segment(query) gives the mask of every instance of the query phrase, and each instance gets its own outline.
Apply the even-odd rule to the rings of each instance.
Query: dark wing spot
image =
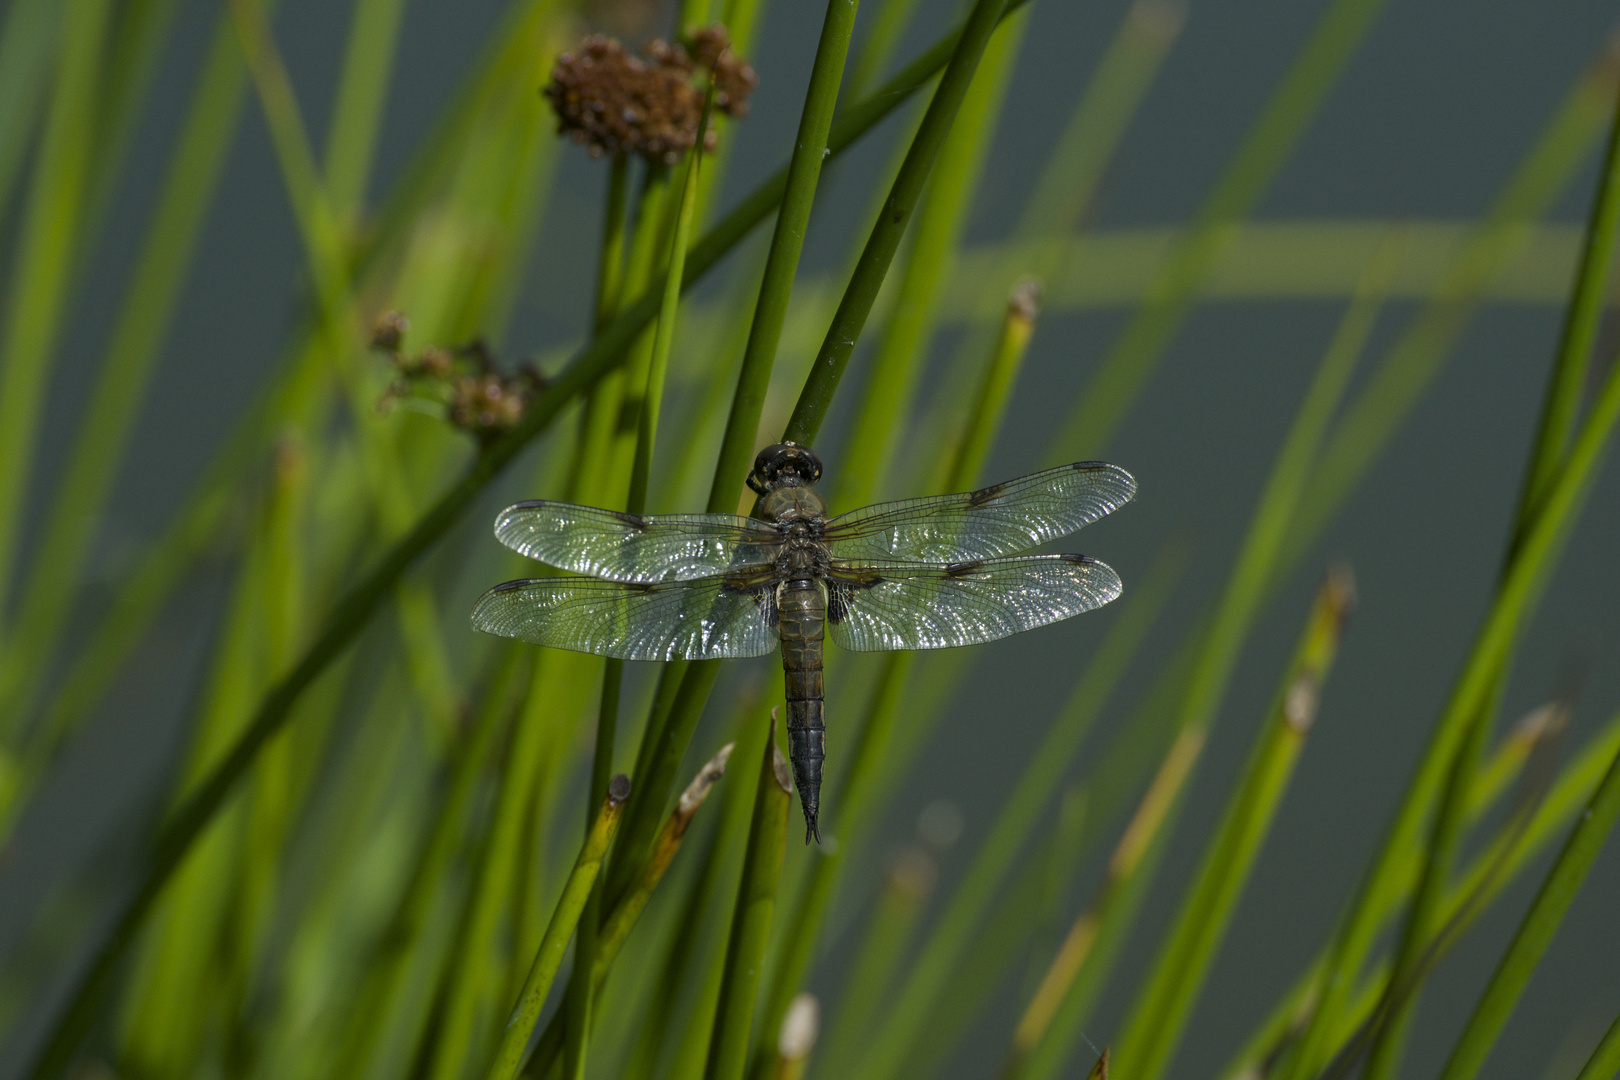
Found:
[[[649,595],[658,592],[663,591],[658,585],[651,583],[645,583],[634,582],[630,583],[625,583],[624,588]]]
[[[978,572],[983,566],[983,560],[973,560],[948,565],[944,568],[946,575],[952,578],[961,578],[970,576]]]
[[[970,506],[976,507],[984,505],[998,496],[1005,490],[1007,483],[1002,482],[976,490],[970,494],[968,502]]]
[[[1062,554],[1057,557],[1067,562],[1078,565],[1092,565],[1098,561],[1089,555],[1079,554]]]
[[[649,524],[648,519],[642,516],[619,511],[608,511],[612,516],[626,525],[638,531],[645,531]]]
[[[508,581],[495,586],[489,591],[498,593],[503,592],[518,591],[540,579],[520,579],[518,580]]]
[[[1078,471],[1093,471],[1101,469],[1108,469],[1115,468],[1110,463],[1102,461],[1098,461],[1093,460],[1073,463],[1072,468]]]
[[[828,591],[828,602],[827,617],[831,623],[841,623],[847,616],[857,589],[870,589],[882,583],[884,579],[878,575],[870,572],[850,577],[829,577],[823,579]]]

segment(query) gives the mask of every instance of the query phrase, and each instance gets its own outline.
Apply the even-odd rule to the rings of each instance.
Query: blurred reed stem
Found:
[[[791,807],[792,783],[787,761],[775,744],[776,713],[773,708],[758,783],[752,823],[727,946],[705,1076],[706,1080],[741,1080],[746,1067],[761,969],[770,934],[786,841],[786,823]]]
[[[619,823],[624,802],[629,794],[629,779],[621,776],[610,783],[608,793],[584,842],[558,902],[518,999],[505,1026],[494,1058],[486,1075],[489,1080],[512,1080],[517,1076],[536,1022]]]
[[[1142,304],[1095,372],[1078,408],[1046,454],[1048,464],[1098,456],[1112,438],[1192,308],[1202,281],[1229,241],[1239,220],[1249,213],[1265,193],[1380,13],[1385,0],[1335,0],[1319,19],[1312,34],[1253,124],[1170,258],[1163,264]]]
[[[1318,594],[1245,770],[1233,788],[1223,818],[1206,849],[1204,858],[1118,1040],[1119,1055],[1135,1077],[1157,1078],[1170,1064],[1216,951],[1283,796],[1307,734],[1317,715],[1322,688],[1335,656],[1344,622],[1354,602],[1353,585],[1347,571],[1331,571]]]

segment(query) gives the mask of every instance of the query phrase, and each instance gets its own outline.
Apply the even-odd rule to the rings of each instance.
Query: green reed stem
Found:
[[[1002,17],[1007,0],[975,0],[945,71],[871,231],[786,428],[783,440],[812,445],[822,422],[937,157],[949,133],[991,37]]]
[[[1620,1016],[1617,1016],[1583,1067],[1576,1080],[1611,1080],[1620,1070]]]
[[[788,763],[774,743],[774,712],[760,770],[749,841],[725,955],[724,971],[709,1050],[706,1080],[741,1080],[746,1066],[760,974],[771,928],[786,843],[786,824],[790,808],[792,786]]]
[[[1498,965],[1440,1074],[1440,1080],[1470,1080],[1478,1073],[1586,877],[1620,815],[1620,755],[1616,756],[1596,791],[1586,805]]]
[[[0,714],[10,726],[27,714],[73,608],[65,599],[74,596],[101,521],[104,504],[124,459],[125,447],[145,398],[147,383],[179,302],[181,292],[239,117],[246,72],[228,15],[218,25],[124,301],[61,484],[57,490],[18,607],[15,626],[0,661]]]
[[[582,847],[556,906],[521,992],[504,1029],[492,1063],[486,1075],[487,1080],[513,1080],[518,1074],[530,1038],[569,942],[573,935],[621,817],[624,803],[629,794],[629,779],[620,775],[609,786],[608,794]]]
[[[1310,39],[1298,54],[1170,258],[1164,263],[1132,321],[1103,360],[1076,412],[1046,455],[1049,463],[1096,457],[1107,446],[1193,306],[1200,285],[1231,239],[1235,224],[1253,209],[1270,185],[1380,13],[1385,0],[1336,0],[1321,17]]]
[[[1276,812],[1317,711],[1321,690],[1335,657],[1343,625],[1353,603],[1353,588],[1347,573],[1332,572],[1319,591],[1263,729],[1199,869],[1118,1042],[1118,1059],[1127,1065],[1132,1076],[1155,1080],[1171,1062],[1211,963]]]
[[[63,5],[60,44],[48,108],[10,278],[4,335],[0,340],[0,412],[0,514],[0,613],[9,611],[27,491],[46,386],[70,294],[97,135],[98,93],[111,5],[108,0],[74,0]]]

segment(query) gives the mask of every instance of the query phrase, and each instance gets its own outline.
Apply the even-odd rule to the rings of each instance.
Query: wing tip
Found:
[[[1110,474],[1121,480],[1123,489],[1120,504],[1131,501],[1136,497],[1138,489],[1137,482],[1132,474],[1118,465],[1109,462],[1097,460],[1089,460],[1072,463],[1071,468],[1077,471],[1101,472]]]

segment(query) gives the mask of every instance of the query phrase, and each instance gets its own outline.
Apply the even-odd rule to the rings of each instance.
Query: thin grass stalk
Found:
[[[15,737],[19,720],[28,714],[60,640],[83,569],[157,357],[170,324],[239,118],[246,73],[229,17],[222,17],[215,34],[122,306],[79,432],[44,527],[0,665],[0,710]]]
[[[1617,1016],[1586,1062],[1576,1080],[1611,1080],[1620,1070],[1620,1016]]]
[[[1536,433],[1534,449],[1521,496],[1520,529],[1526,525],[1562,463],[1576,427],[1591,356],[1600,324],[1617,237],[1620,233],[1620,108],[1615,109],[1611,125],[1570,303],[1561,332],[1553,375]]]
[[[1620,755],[1616,756],[1601,784],[1586,805],[1498,965],[1440,1074],[1440,1080],[1470,1080],[1478,1073],[1586,877],[1620,815]]]
[[[733,512],[749,463],[817,187],[832,132],[834,112],[854,26],[859,0],[829,0],[817,49],[759,293],[708,502],[708,512]]]
[[[1267,102],[1176,249],[1159,270],[1140,309],[1102,361],[1077,410],[1046,454],[1049,464],[1095,457],[1107,446],[1193,306],[1201,283],[1232,237],[1236,223],[1249,213],[1265,193],[1380,13],[1385,0],[1337,0],[1322,14],[1310,39],[1296,55],[1286,76]]]
[[[468,737],[456,748],[445,793],[432,818],[433,826],[420,848],[415,864],[378,941],[343,1039],[328,1076],[329,1080],[371,1076],[374,1057],[381,1049],[382,1034],[395,1026],[387,1021],[401,1005],[404,982],[418,952],[431,909],[468,828],[472,803],[480,780],[489,766],[492,749],[509,729],[516,712],[516,691],[527,673],[527,654],[515,644],[506,647],[496,662],[496,673],[469,728]]]
[[[1113,852],[1093,903],[1076,919],[1019,1022],[1007,1056],[998,1075],[1003,1080],[1045,1080],[1057,1074],[1072,1051],[1073,1040],[1097,990],[1132,923],[1142,897],[1142,883],[1163,850],[1164,827],[1203,749],[1203,733],[1184,729],[1173,742]]]
[[[1428,303],[1390,349],[1336,427],[1323,451],[1284,561],[1292,565],[1315,542],[1334,513],[1401,426],[1442,367],[1492,281],[1521,249],[1536,220],[1548,211],[1601,138],[1614,103],[1620,63],[1610,51],[1577,81],[1467,242],[1448,267]]]
[[[776,717],[774,709],[771,718],[772,730],[762,759],[747,852],[731,925],[730,939],[724,954],[724,970],[705,1074],[706,1080],[741,1080],[746,1066],[761,968],[769,937],[786,843],[786,824],[791,802],[792,784],[787,761],[776,746],[774,736]]]
[[[1005,0],[975,0],[960,36],[851,277],[784,433],[784,441],[812,444],[862,330],[934,164],[973,81],[981,59],[1007,5]]]
[[[1262,731],[1194,880],[1118,1041],[1119,1056],[1134,1077],[1155,1080],[1170,1063],[1234,909],[1277,810],[1318,709],[1322,687],[1336,655],[1342,629],[1353,602],[1353,587],[1347,571],[1334,571],[1322,585]]]
[[[995,121],[999,117],[1027,23],[1026,13],[1019,13],[990,42],[956,120],[942,146],[932,175],[918,207],[916,229],[895,286],[895,301],[880,338],[850,436],[843,452],[837,504],[851,508],[871,503],[876,482],[890,474],[891,459],[912,412],[920,373],[935,331],[939,293],[954,264],[954,257],[988,157]]]
[[[631,305],[597,340],[579,352],[510,432],[483,449],[466,470],[344,595],[339,596],[321,629],[292,672],[263,698],[250,724],[214,772],[154,837],[151,857],[101,939],[90,948],[94,958],[82,968],[30,1067],[31,1077],[52,1076],[64,1066],[108,979],[161,887],[268,740],[289,718],[293,704],[359,633],[410,566],[448,531],[477,497],[527,445],[547,429],[576,395],[589,388],[617,361],[654,314],[657,297],[649,292]],[[833,123],[826,147],[834,155],[845,149],[923,85],[946,60],[960,30],[950,32],[873,94],[854,104]],[[687,257],[685,282],[688,289],[773,208],[786,186],[786,170],[765,182],[691,249]],[[1028,0],[1009,0],[1013,10]]]
[[[1463,835],[1469,795],[1503,682],[1500,667],[1489,706],[1482,705],[1468,726],[1453,756],[1421,857],[1421,869],[1396,949],[1393,965],[1379,1006],[1380,1016],[1370,1036],[1366,1074],[1367,1080],[1392,1080],[1400,1066],[1424,977],[1433,964],[1430,954],[1433,943],[1447,930],[1439,912]]]
[[[0,459],[7,463],[0,473],[0,612],[9,612],[28,483],[30,478],[43,399],[69,299],[94,154],[101,70],[111,9],[109,0],[76,0],[63,6],[59,53],[50,92],[50,100],[13,262],[0,361]]]
[[[713,786],[723,775],[736,744],[728,743],[703,767],[684,791],[665,823],[641,879],[602,922],[592,966],[593,994],[601,993],[612,965],[681,846],[696,813],[706,800]],[[570,1033],[565,1031],[566,1014],[560,1012],[547,1024],[522,1075],[533,1077],[551,1076]]]
[[[512,1080],[518,1075],[532,1032],[617,828],[629,793],[629,778],[620,775],[610,782],[608,794],[581,849],[559,899],[517,1001],[512,1010],[486,1076],[490,1080]]]

